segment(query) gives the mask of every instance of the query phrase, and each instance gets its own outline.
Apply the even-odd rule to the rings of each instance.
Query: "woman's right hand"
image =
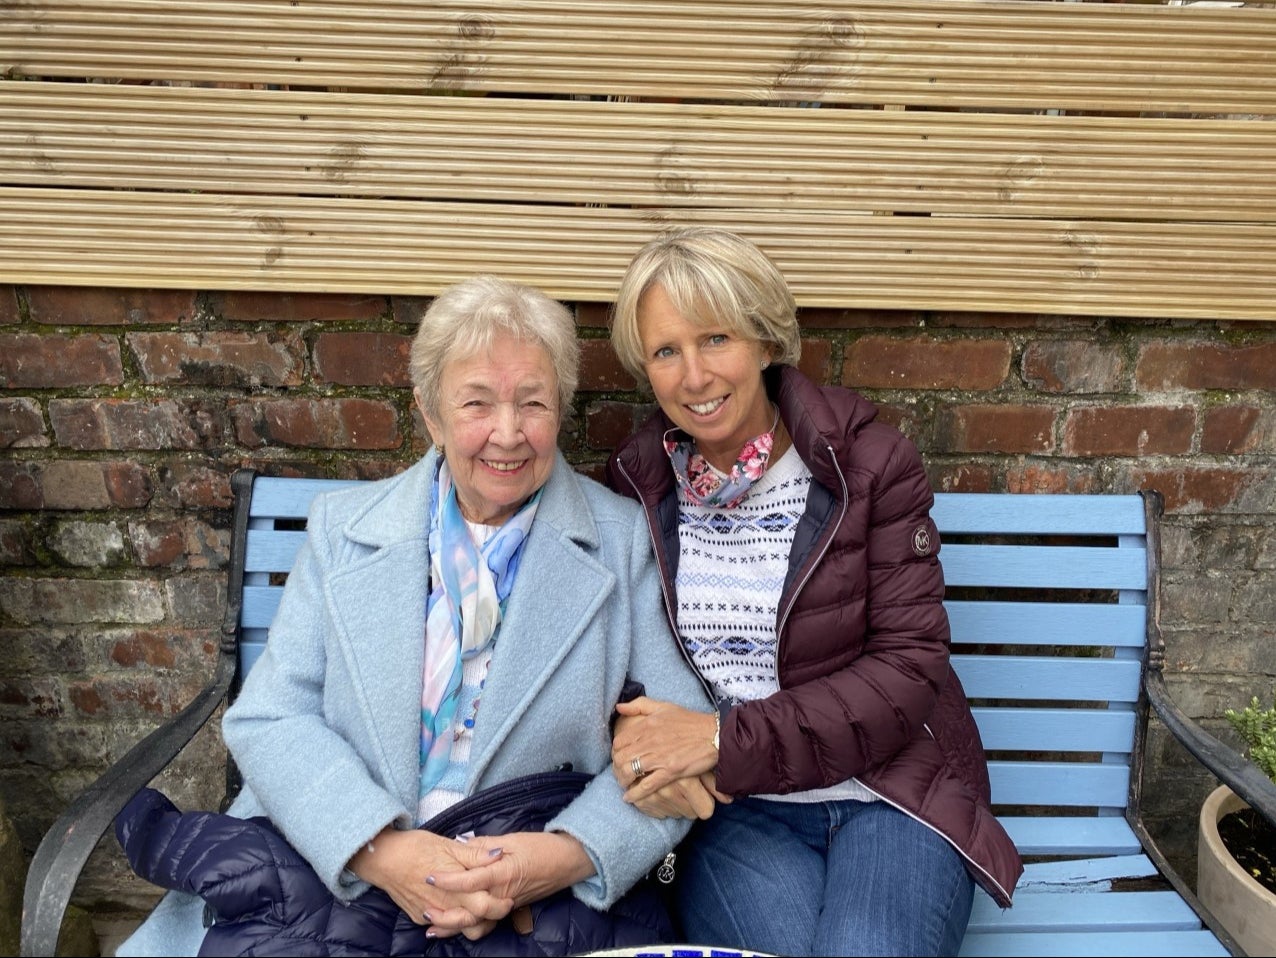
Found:
[[[513,900],[470,893],[444,891],[427,882],[427,876],[465,870],[491,863],[500,856],[500,851],[447,838],[420,829],[402,830],[387,827],[350,859],[348,866],[358,877],[383,890],[418,925],[431,925],[440,916],[447,915],[445,924],[455,929],[468,928],[466,937],[478,937],[479,928],[488,930],[513,908]]]
[[[674,781],[648,796],[635,799],[631,804],[652,818],[690,818],[707,819],[711,817],[718,802],[731,803],[731,797],[718,792],[715,787],[715,774],[712,770],[696,776],[685,777]]]
[[[715,772],[717,753],[712,744],[715,721],[712,716],[682,708],[673,704],[641,696],[630,702],[619,704],[612,745],[613,772],[622,788],[626,789],[625,799],[651,817],[710,818],[717,802],[731,802],[731,797],[716,790]],[[632,763],[636,757],[645,773],[640,777],[634,777]]]

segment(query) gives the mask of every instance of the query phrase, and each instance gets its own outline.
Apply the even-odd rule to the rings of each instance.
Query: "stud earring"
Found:
[[[760,369],[765,370],[769,365],[769,360],[762,360],[760,363]]]

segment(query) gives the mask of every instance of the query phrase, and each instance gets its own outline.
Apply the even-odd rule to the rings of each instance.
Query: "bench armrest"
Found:
[[[114,818],[133,795],[160,773],[202,727],[225,698],[235,673],[236,652],[233,645],[221,649],[213,680],[179,713],[141,740],[69,804],[42,839],[29,868],[25,884],[20,937],[20,955],[24,958],[55,955],[65,911],[83,866]]]
[[[1145,678],[1145,689],[1152,709],[1178,741],[1213,774],[1271,824],[1276,825],[1276,784],[1251,761],[1207,731],[1179,709],[1168,693],[1161,671],[1149,668]]]
[[[86,861],[109,826],[130,798],[168,766],[228,697],[237,673],[247,531],[249,522],[251,492],[255,474],[251,468],[241,468],[232,475],[231,484],[234,495],[233,534],[229,566],[227,596],[216,665],[211,680],[192,701],[177,714],[143,738],[67,806],[43,838],[34,855],[26,877],[20,935],[20,955],[24,958],[55,955],[65,910]]]
[[[1164,507],[1162,494],[1154,490],[1142,491],[1147,522],[1149,575],[1148,616],[1148,658],[1143,676],[1143,690],[1151,708],[1174,737],[1203,765],[1269,823],[1276,826],[1276,784],[1245,756],[1210,733],[1180,709],[1171,696],[1164,682],[1165,645],[1160,626],[1160,522]]]

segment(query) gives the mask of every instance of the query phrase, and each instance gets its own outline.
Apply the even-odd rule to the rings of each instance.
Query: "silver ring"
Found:
[[[642,767],[640,756],[634,756],[631,760],[630,764],[631,770],[636,779],[642,779],[646,774]]]

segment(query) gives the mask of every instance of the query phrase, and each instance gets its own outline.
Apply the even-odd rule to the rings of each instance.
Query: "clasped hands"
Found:
[[[619,717],[616,722],[612,746],[613,773],[625,791],[624,799],[651,817],[710,818],[717,802],[730,803],[731,797],[716,790],[715,774],[719,754],[713,744],[716,720],[713,714],[694,711],[666,702],[642,696],[616,706]]]
[[[515,911],[515,927],[522,931],[517,910],[593,874],[594,868],[582,845],[568,834],[548,832],[521,832],[464,839],[447,838],[426,831],[385,829],[350,860],[350,867],[360,878],[382,889],[415,923],[425,925],[429,937],[449,937],[460,934],[473,941],[485,936],[505,917]]]

